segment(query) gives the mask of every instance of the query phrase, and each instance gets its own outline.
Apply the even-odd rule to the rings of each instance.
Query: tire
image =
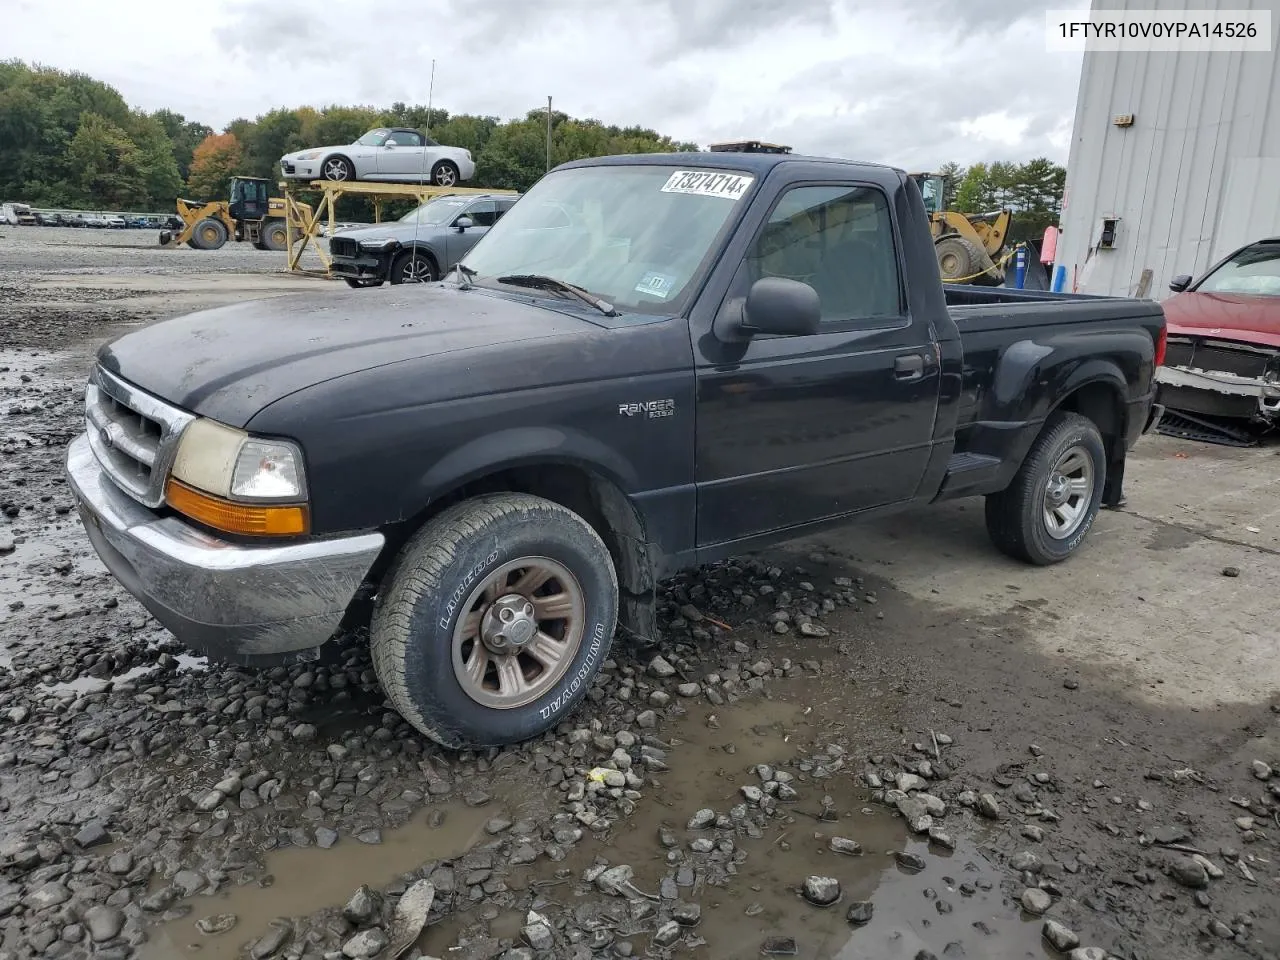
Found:
[[[1064,561],[1078,550],[1093,524],[1099,510],[1106,479],[1107,459],[1104,441],[1094,422],[1078,414],[1059,412],[1050,417],[1006,490],[986,497],[985,512],[988,533],[995,546],[1007,555],[1031,564],[1045,566]],[[1070,510],[1073,521],[1051,530],[1049,515],[1056,494],[1065,494],[1067,499],[1053,516],[1056,523]],[[1061,489],[1056,479],[1064,465],[1069,476],[1084,487],[1078,493]]]
[[[433,167],[431,173],[431,180],[434,185],[447,187],[456,185],[461,181],[460,171],[457,165],[451,161],[445,160],[437,162]]]
[[[263,249],[274,251],[282,251],[287,249],[287,228],[283,218],[269,218],[263,222],[260,231]]]
[[[391,284],[397,284],[419,282],[433,282],[439,279],[439,269],[433,257],[424,251],[411,250],[400,253],[392,263],[388,279]]]
[[[190,241],[194,248],[202,250],[212,250],[220,248],[227,242],[228,234],[225,224],[213,217],[206,217],[197,222],[193,229]]]
[[[341,155],[335,155],[326,158],[322,164],[321,170],[323,179],[336,182],[354,181],[356,179],[354,167],[349,159]]]
[[[365,279],[343,278],[349,287],[360,289],[378,287],[382,285],[383,281],[378,279]]]
[[[950,282],[977,279],[974,275],[984,272],[983,253],[974,243],[961,236],[948,236],[939,241],[935,246],[935,252],[943,282]]]
[[[609,652],[617,620],[618,592],[616,573],[608,549],[593,528],[577,514],[554,502],[524,494],[496,494],[477,497],[449,508],[423,526],[397,556],[375,600],[370,629],[372,657],[376,673],[393,706],[416,729],[447,748],[499,746],[534,738],[569,717],[580,703]],[[539,617],[527,598],[560,597],[567,618]],[[502,624],[516,624],[529,644],[503,654],[490,647],[503,645]],[[531,653],[552,637],[566,645],[548,668]],[[527,590],[526,572],[535,568],[545,573],[556,570],[545,583]],[[518,679],[509,680],[515,667],[520,670]]]

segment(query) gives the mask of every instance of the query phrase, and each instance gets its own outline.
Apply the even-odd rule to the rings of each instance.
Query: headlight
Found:
[[[206,419],[195,420],[183,432],[165,494],[170,506],[197,521],[229,533],[284,535],[306,533],[309,525],[304,466],[299,448],[291,442],[252,437],[246,432]]]
[[[393,238],[372,238],[359,241],[359,246],[364,249],[377,250],[387,250],[399,245],[399,242]]]
[[[316,159],[321,155],[321,151],[306,151],[296,155],[296,160],[312,160]]]

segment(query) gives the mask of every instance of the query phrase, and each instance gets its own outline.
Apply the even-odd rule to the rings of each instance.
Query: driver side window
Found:
[[[887,199],[880,190],[870,187],[842,186],[800,186],[784,192],[749,252],[745,262],[748,284],[764,277],[784,277],[810,284],[820,297],[824,324],[901,315],[902,310],[898,266]]]

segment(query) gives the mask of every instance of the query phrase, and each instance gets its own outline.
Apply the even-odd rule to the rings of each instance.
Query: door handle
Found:
[[[925,364],[923,356],[916,354],[897,357],[894,362],[894,374],[896,380],[914,380],[923,378]]]

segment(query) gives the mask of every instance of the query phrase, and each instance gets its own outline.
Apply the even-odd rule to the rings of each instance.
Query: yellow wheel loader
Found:
[[[917,173],[909,175],[921,191],[930,220],[940,272],[944,282],[995,285],[1003,283],[1005,277],[1004,262],[1008,251],[1006,245],[1012,220],[1012,211],[1008,209],[978,214],[969,214],[944,209],[946,179],[939,174]]]
[[[159,241],[162,246],[186,244],[194,249],[209,250],[219,249],[230,239],[251,242],[257,249],[279,251],[287,249],[286,211],[284,198],[270,196],[272,183],[267,178],[233,177],[230,181],[230,200],[201,203],[178,198],[175,211],[184,224],[180,231],[165,230],[160,233]],[[301,230],[301,226],[295,222],[295,231]]]

